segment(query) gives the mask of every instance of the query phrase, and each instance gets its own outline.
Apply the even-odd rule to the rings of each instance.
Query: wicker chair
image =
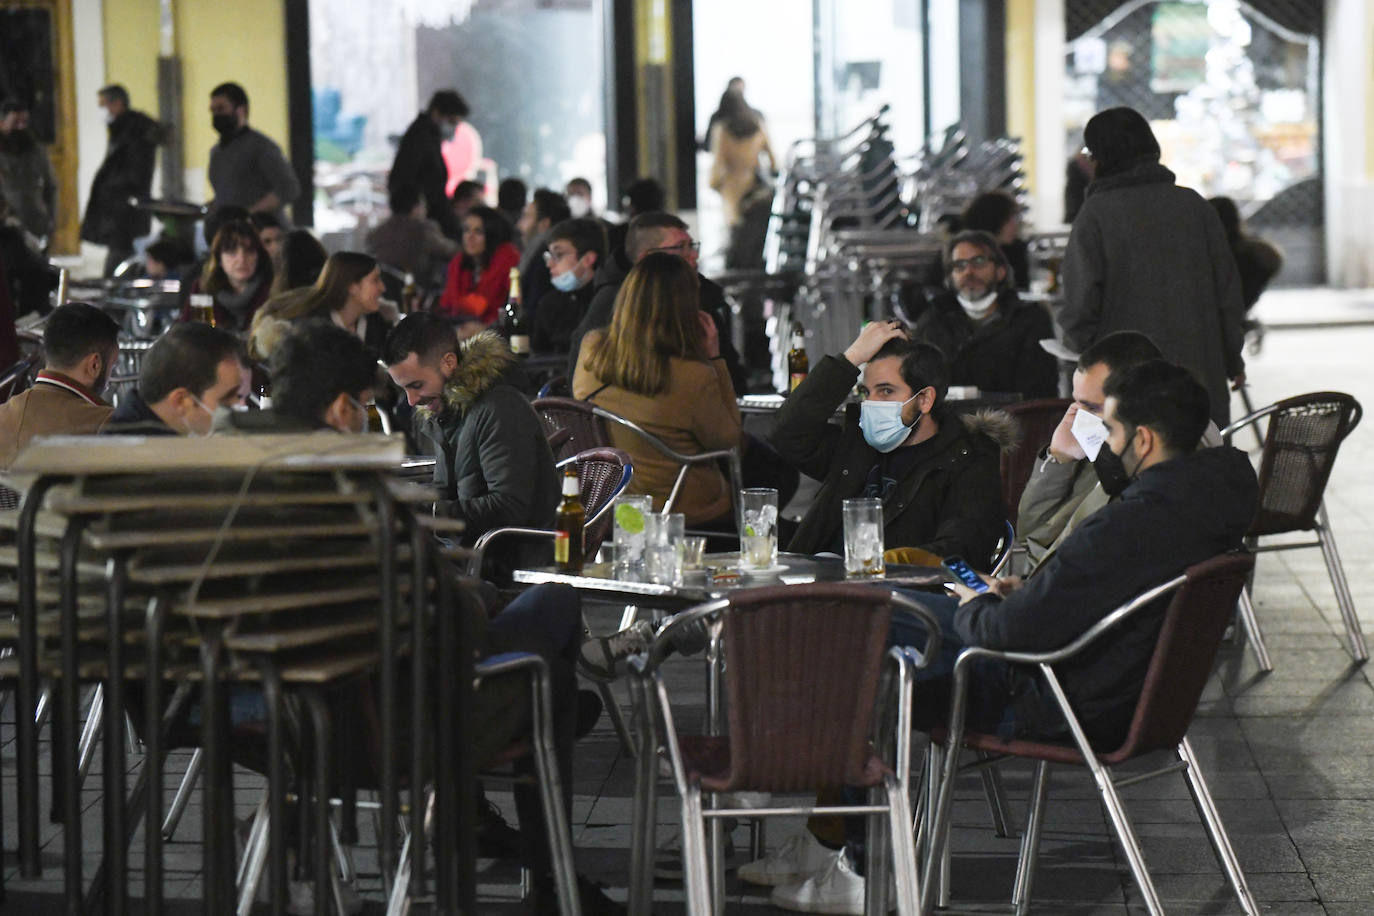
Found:
[[[1039,451],[1049,442],[1054,430],[1072,403],[1069,399],[1056,398],[1025,401],[1009,405],[1004,409],[1017,421],[1021,437],[1011,450],[1003,453],[1001,460],[1001,473],[1003,493],[1008,519],[1016,519],[1021,495],[1033,471]]]
[[[553,452],[556,460],[562,461],[588,449],[612,446],[603,422],[593,413],[592,405],[588,402],[565,397],[540,397],[533,401],[532,405],[539,417],[553,448],[553,441],[559,441]]]

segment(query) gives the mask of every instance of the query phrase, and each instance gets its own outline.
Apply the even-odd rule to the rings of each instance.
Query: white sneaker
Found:
[[[795,883],[775,887],[771,895],[772,906],[791,911],[849,916],[863,916],[865,908],[865,879],[854,872],[844,851],[832,854],[831,862],[825,870]],[[894,906],[889,896],[889,910]]]
[[[837,852],[824,847],[807,829],[790,838],[771,854],[742,866],[738,870],[739,878],[747,883],[764,886],[774,886],[796,882],[827,869]]]

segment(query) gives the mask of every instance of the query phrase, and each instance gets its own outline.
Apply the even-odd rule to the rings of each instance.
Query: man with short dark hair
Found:
[[[98,309],[85,303],[71,303],[54,308],[44,327],[43,349],[45,368],[39,372],[33,386],[0,405],[0,469],[8,468],[17,454],[34,438],[41,436],[94,434],[104,427],[113,410],[101,397],[118,356],[118,323]]]
[[[162,134],[160,125],[144,113],[131,109],[128,94],[123,85],[113,84],[99,90],[98,97],[108,128],[108,143],[106,155],[93,180],[86,212],[81,228],[81,239],[108,247],[104,271],[106,276],[113,276],[115,268],[133,254],[133,240],[149,233],[151,225],[150,214],[133,206],[129,199],[150,197],[157,150]]]
[[[951,385],[974,386],[983,391],[1019,393],[1025,400],[1056,396],[1058,389],[1057,360],[1040,346],[1040,341],[1054,336],[1049,314],[1038,304],[1021,302],[1013,284],[1011,271],[997,239],[984,231],[963,231],[946,242],[944,260],[947,291],[935,296],[916,322],[912,335],[939,348],[949,363]]]
[[[30,127],[30,105],[22,99],[13,98],[0,103],[0,193],[8,202],[13,215],[30,235],[39,240],[49,240],[55,230],[57,215],[57,178],[43,145]]]
[[[451,88],[433,93],[425,110],[419,113],[402,135],[387,181],[388,192],[393,192],[404,185],[417,189],[425,201],[427,216],[438,223],[446,235],[454,239],[461,238],[461,227],[448,198],[448,169],[442,153],[442,143],[452,139],[459,125],[471,110],[461,95]]]
[[[389,192],[391,215],[368,233],[365,251],[390,267],[414,277],[422,289],[442,288],[446,265],[460,249],[460,244],[444,234],[438,223],[426,216],[426,205],[418,187],[402,183]]]
[[[440,494],[435,514],[463,520],[467,526],[460,540],[470,544],[489,529],[507,526],[551,528],[560,492],[553,459],[539,419],[521,391],[504,377],[515,361],[507,343],[493,332],[479,333],[460,348],[453,325],[433,312],[408,314],[389,334],[385,355],[388,373],[415,410],[414,433],[436,458],[434,483]],[[547,559],[547,544],[511,538],[510,551],[494,559],[499,569],[519,561],[535,565]]]
[[[282,225],[290,225],[284,207],[298,198],[301,192],[300,181],[277,143],[248,125],[249,99],[242,86],[232,81],[215,86],[210,95],[210,110],[213,126],[221,140],[211,148],[207,176],[215,194],[210,208],[218,209],[228,206],[244,207],[251,213],[272,212]]]
[[[485,205],[486,189],[482,183],[472,180],[463,180],[456,185],[450,201],[456,220],[461,228],[463,220],[473,208]]]
[[[241,344],[233,334],[206,324],[192,322],[175,325],[158,339],[144,356],[137,389],[126,395],[102,432],[116,434],[205,436],[210,434],[216,409],[242,407],[246,398],[246,382]]]
[[[594,292],[592,282],[597,268],[606,256],[606,237],[600,221],[590,217],[562,221],[549,232],[549,242],[542,259],[550,273],[552,288],[542,296],[534,313],[532,332],[532,346],[535,353],[567,353],[572,333],[586,312]]]
[[[519,265],[521,280],[522,304],[527,321],[533,322],[537,314],[538,306],[543,297],[551,288],[550,268],[544,263],[544,254],[550,241],[549,233],[554,226],[571,218],[569,207],[562,195],[546,188],[538,188],[533,194],[515,225],[523,246]]]
[[[249,222],[257,233],[259,240],[271,259],[274,276],[282,270],[282,251],[286,230],[282,223],[275,214],[267,212],[258,212],[251,214]]]
[[[520,178],[511,177],[503,180],[499,183],[497,191],[497,208],[507,219],[513,227],[522,216],[529,194],[528,187]]]

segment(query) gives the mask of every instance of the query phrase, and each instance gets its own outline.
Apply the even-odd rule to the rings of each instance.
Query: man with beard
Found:
[[[251,213],[266,212],[274,214],[283,226],[290,225],[284,207],[301,194],[300,182],[277,144],[263,134],[248,126],[249,103],[247,94],[241,86],[231,81],[215,86],[211,93],[210,108],[212,123],[221,140],[210,150],[208,177],[215,194],[211,206],[213,210],[233,205],[245,208]]]
[[[105,276],[112,276],[116,267],[133,254],[134,239],[147,234],[151,226],[149,214],[134,207],[130,202],[131,197],[147,198],[150,194],[155,166],[156,150],[161,138],[161,130],[157,122],[141,112],[131,109],[127,91],[123,86],[114,84],[99,90],[98,97],[108,125],[108,145],[106,155],[92,182],[90,197],[81,229],[81,239],[108,247],[104,270]]]
[[[953,236],[945,246],[946,291],[935,297],[917,320],[912,336],[940,349],[949,363],[950,385],[973,386],[985,391],[1016,392],[1026,399],[1055,397],[1058,389],[1058,369],[1056,361],[1038,342],[1054,336],[1048,313],[1037,305],[1019,300],[1006,259],[995,239],[984,231],[964,231]]]
[[[57,209],[57,182],[54,170],[44,150],[29,126],[30,111],[28,103],[16,98],[0,103],[0,195],[8,201],[11,212],[29,234],[46,242],[54,232]]]

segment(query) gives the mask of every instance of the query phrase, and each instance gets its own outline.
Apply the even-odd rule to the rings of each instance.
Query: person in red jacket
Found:
[[[500,211],[481,205],[468,212],[463,219],[462,250],[448,265],[446,284],[436,309],[443,316],[465,324],[460,333],[467,336],[493,323],[509,295],[511,269],[518,265],[520,254],[512,242],[513,229]]]

